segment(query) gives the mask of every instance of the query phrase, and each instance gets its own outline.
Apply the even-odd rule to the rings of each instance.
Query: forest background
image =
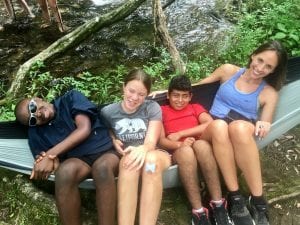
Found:
[[[208,75],[219,65],[226,63],[233,63],[242,66],[246,65],[250,53],[260,44],[271,39],[279,40],[285,45],[290,57],[300,56],[300,0],[225,1],[219,0],[216,3],[215,14],[224,17],[233,25],[231,29],[226,31],[218,39],[204,45],[198,46],[190,52],[181,51],[180,54],[186,66],[186,73],[194,82]],[[18,97],[31,96],[37,95],[50,100],[72,88],[76,88],[97,104],[109,103],[121,99],[122,77],[131,69],[132,65],[119,64],[106,69],[96,74],[89,71],[84,71],[72,75],[53,74],[49,71],[50,63],[37,61],[31,68],[18,96],[6,102],[0,106],[0,121],[14,120],[13,110]],[[56,208],[53,199],[53,182],[28,182],[28,177],[1,169],[0,174],[2,181],[0,185],[0,224],[59,224]],[[170,78],[178,72],[172,67],[170,54],[162,45],[156,44],[153,48],[153,57],[134,65],[141,67],[154,78],[153,90],[165,89]],[[93,191],[82,190],[84,208],[83,212],[85,224],[94,224],[95,213],[94,195]],[[5,98],[12,78],[0,83],[0,99]],[[163,205],[172,199],[182,195],[182,190],[178,188],[165,197]],[[166,215],[162,212],[160,216],[159,224],[174,224],[167,221]],[[186,224],[179,218],[175,224]],[[161,211],[171,211],[168,207]],[[187,205],[187,201],[183,198],[183,202]],[[175,205],[175,212],[179,210]],[[171,212],[169,216],[175,216]],[[188,217],[184,214],[183,218]]]

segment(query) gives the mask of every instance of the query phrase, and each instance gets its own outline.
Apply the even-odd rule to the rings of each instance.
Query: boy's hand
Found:
[[[172,133],[167,136],[168,139],[174,141],[179,141],[182,137],[180,134],[180,132],[174,132],[176,133]]]
[[[191,137],[186,138],[183,142],[183,146],[192,146],[195,141],[195,138]]]

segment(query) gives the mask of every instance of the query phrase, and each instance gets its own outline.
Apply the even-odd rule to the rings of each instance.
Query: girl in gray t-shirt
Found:
[[[150,92],[151,84],[151,78],[143,70],[135,69],[130,72],[125,78],[123,88],[123,99],[121,102],[112,104],[105,107],[101,110],[101,114],[105,119],[111,131],[114,146],[117,152],[122,155],[119,168],[118,189],[118,225],[134,225],[138,194],[138,187],[140,175],[141,175],[142,184],[140,196],[139,224],[156,224],[158,214],[162,197],[162,172],[171,165],[170,157],[166,152],[157,150],[156,145],[160,136],[161,128],[162,127],[160,106],[154,101],[145,99]]]

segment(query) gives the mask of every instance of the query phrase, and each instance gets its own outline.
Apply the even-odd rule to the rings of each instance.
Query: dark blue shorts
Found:
[[[121,156],[116,150],[112,149],[107,151],[106,151],[93,154],[81,156],[71,157],[73,158],[77,158],[88,164],[91,168],[93,164],[98,158],[99,158],[103,155],[107,153],[110,153],[115,155],[119,158],[121,158]]]

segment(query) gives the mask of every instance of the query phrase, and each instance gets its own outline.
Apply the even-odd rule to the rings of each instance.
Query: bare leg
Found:
[[[12,4],[10,0],[5,0],[3,1],[6,9],[10,17],[14,20],[15,18],[14,11],[13,13],[13,8]]]
[[[139,225],[154,225],[156,224],[162,198],[163,185],[162,182],[162,174],[164,170],[168,168],[171,164],[171,160],[169,154],[165,152],[157,150],[156,150],[147,153],[145,162],[142,173],[142,183],[140,205],[140,210]],[[155,165],[154,170],[148,170],[146,165]]]
[[[232,143],[231,143],[228,131],[228,126],[226,122],[222,120],[214,120],[207,128],[203,134],[202,138],[211,142],[213,146],[213,151],[218,165],[220,169],[224,179],[227,187],[229,191],[235,191],[239,189],[236,168],[234,154]]]
[[[229,132],[234,148],[234,152],[236,161],[238,166],[241,170],[245,178],[249,188],[252,195],[257,196],[262,196],[262,179],[260,161],[259,156],[259,152],[255,141],[253,136],[254,132],[254,126],[250,123],[243,121],[235,121],[230,124],[229,128]]]
[[[18,1],[22,7],[31,18],[34,18],[35,17],[33,13],[31,11],[26,1],[24,0],[18,0]]]
[[[50,13],[49,13],[47,0],[38,0],[38,2],[42,10],[42,14],[45,21],[45,24],[42,25],[42,28],[49,26],[51,23]]]
[[[201,208],[202,206],[200,191],[198,174],[197,170],[198,170],[196,157],[192,148],[188,146],[187,146],[177,149],[173,155],[175,161],[178,165],[178,169],[179,175],[187,196],[192,207],[192,208],[197,209]]]
[[[92,175],[96,188],[96,198],[98,217],[98,225],[113,225],[115,222],[115,215],[116,209],[117,195],[115,177],[117,174],[119,159],[115,154],[111,153],[107,153],[98,158],[94,163],[92,167]]]
[[[59,167],[56,173],[55,188],[56,203],[57,205],[59,214],[62,224],[67,225],[81,225],[80,216],[80,212],[81,202],[79,190],[78,186],[80,182],[84,180],[88,175],[91,171],[91,169],[87,164],[80,160],[75,158],[70,158],[63,162]]]
[[[133,170],[129,170],[125,168],[124,169],[123,163],[124,159],[128,156],[124,155],[120,161],[119,167],[118,188],[118,225],[134,225],[138,196],[138,185],[140,174],[140,169],[139,171]]]
[[[195,152],[196,156],[206,183],[211,196],[212,200],[221,200],[222,198],[221,186],[220,183],[218,169],[211,145],[207,141],[203,140],[199,140],[194,143],[193,148]]]
[[[50,7],[54,15],[55,19],[56,22],[60,31],[61,32],[62,32],[66,31],[62,20],[61,14],[58,7],[57,2],[56,0],[48,0],[49,4]]]

